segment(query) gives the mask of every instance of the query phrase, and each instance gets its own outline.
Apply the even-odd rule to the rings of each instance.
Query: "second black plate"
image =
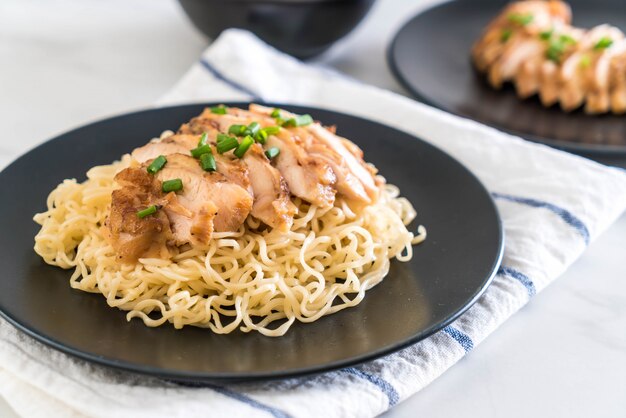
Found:
[[[46,195],[65,178],[84,179],[84,174],[91,166],[109,163],[167,129],[174,129],[203,110],[202,104],[149,110],[117,117],[88,125],[60,136],[27,153],[0,173],[0,201],[15,203],[0,205],[0,254],[0,313],[20,329],[54,348],[96,363],[177,380],[242,379],[280,377],[325,371],[372,359],[424,338],[452,321],[471,305],[487,287],[499,264],[503,245],[502,231],[497,211],[487,191],[467,169],[442,151],[408,134],[374,122],[326,110],[293,106],[286,107],[297,113],[308,113],[327,124],[337,124],[339,133],[351,139],[363,148],[367,160],[373,162],[390,182],[397,185],[419,211],[418,221],[427,226],[429,238],[415,249],[413,260],[407,263],[393,262],[389,274],[382,283],[368,291],[362,304],[308,324],[295,324],[284,337],[271,338],[255,333],[245,334],[239,331],[226,335],[216,335],[209,330],[190,327],[178,330],[169,325],[149,329],[140,320],[126,321],[124,312],[108,307],[103,296],[72,290],[68,282],[71,272],[47,265],[33,252],[33,239],[38,229],[31,216],[45,209]]]
[[[481,122],[528,139],[572,151],[597,154],[606,153],[626,155],[626,116],[607,115],[595,116],[586,115],[582,110],[566,114],[557,106],[545,109],[536,97],[524,100],[517,97],[512,86],[508,85],[501,91],[494,90],[473,68],[470,58],[470,50],[484,28],[501,10],[508,2],[501,0],[456,0],[434,7],[421,13],[406,23],[396,36],[388,52],[390,67],[400,82],[420,100],[449,112]],[[626,31],[626,9],[622,0],[570,0],[575,26],[587,28],[603,23],[609,23]]]

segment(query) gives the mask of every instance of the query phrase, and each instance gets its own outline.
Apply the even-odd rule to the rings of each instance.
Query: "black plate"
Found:
[[[396,77],[417,99],[446,111],[484,123],[528,139],[575,152],[626,154],[626,116],[606,115],[595,116],[587,115],[581,110],[570,113],[563,112],[557,105],[550,108],[543,107],[537,97],[523,100],[516,96],[513,86],[509,84],[502,91],[496,91],[488,85],[483,76],[475,71],[470,60],[470,49],[482,32],[483,28],[498,14],[507,2],[502,0],[457,0],[434,7],[416,16],[403,26],[396,36],[388,51],[389,64]],[[586,28],[603,23],[610,23],[626,31],[626,8],[623,0],[570,0],[575,26]]]
[[[419,212],[418,220],[428,228],[429,240],[415,249],[415,256],[410,263],[393,262],[388,278],[368,293],[360,305],[323,318],[311,324],[295,324],[285,337],[275,338],[238,332],[228,335],[217,335],[208,330],[190,327],[177,331],[170,325],[148,329],[140,320],[126,321],[124,312],[108,307],[103,297],[71,289],[68,283],[70,272],[45,264],[33,251],[33,238],[39,228],[32,220],[33,214],[44,210],[47,194],[65,178],[84,179],[84,174],[91,166],[109,163],[167,129],[174,129],[202,111],[204,105],[187,105],[138,112],[109,119],[80,128],[55,138],[24,155],[0,173],[0,232],[0,265],[4,274],[0,283],[0,311],[5,318],[33,337],[59,350],[103,365],[180,380],[243,379],[279,377],[324,371],[357,363],[383,355],[426,337],[452,321],[473,304],[488,285],[500,262],[503,245],[502,229],[496,207],[481,183],[462,165],[440,150],[410,135],[371,121],[325,110],[294,106],[283,106],[295,112],[310,114],[327,124],[337,124],[340,133],[353,140],[364,149],[367,160],[375,163],[389,181],[401,187],[403,195],[412,201]]]

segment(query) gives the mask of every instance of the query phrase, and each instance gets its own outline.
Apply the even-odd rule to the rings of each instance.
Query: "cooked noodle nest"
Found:
[[[398,187],[385,185],[376,204],[354,211],[341,198],[329,209],[319,208],[297,198],[292,199],[298,210],[291,231],[283,233],[268,228],[250,216],[237,232],[214,233],[208,245],[201,247],[182,246],[171,259],[141,258],[134,264],[120,264],[113,249],[104,238],[102,229],[110,207],[115,174],[131,164],[131,156],[125,155],[119,162],[89,169],[86,181],[66,180],[51,192],[47,200],[48,210],[33,217],[42,228],[35,238],[35,250],[48,264],[74,270],[69,281],[73,288],[104,295],[109,305],[127,311],[127,320],[138,317],[148,326],[155,327],[170,321],[177,329],[187,325],[211,328],[213,332],[223,334],[239,329],[244,332],[257,331],[268,336],[283,336],[295,321],[312,322],[321,317],[360,303],[366,291],[380,282],[388,272],[391,258],[406,262],[412,258],[412,246],[424,240],[426,235],[423,226],[414,234],[405,227],[415,218],[416,213],[409,201],[399,195]]]

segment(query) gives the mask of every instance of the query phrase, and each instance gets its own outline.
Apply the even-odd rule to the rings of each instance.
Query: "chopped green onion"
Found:
[[[265,130],[261,129],[255,136],[255,140],[260,143],[264,145],[266,141],[268,136],[267,132]]]
[[[273,148],[270,148],[265,151],[265,156],[266,154],[267,158],[271,160],[272,159],[279,155],[280,151],[280,149],[276,147],[271,147]]]
[[[207,153],[202,155],[201,154],[200,160],[203,170],[208,171],[216,171],[216,162],[214,157],[213,154]]]
[[[257,122],[253,122],[249,124],[247,128],[248,130],[247,135],[253,136],[253,137],[259,132],[260,128],[261,128],[259,123]]]
[[[164,167],[167,162],[167,158],[163,155],[159,155],[158,157],[154,159],[152,163],[147,167],[147,171],[151,174],[155,174],[156,173]]]
[[[242,136],[246,134],[247,134],[248,128],[247,126],[243,125],[231,125],[229,128],[228,133],[233,134],[238,136]]]
[[[535,17],[531,14],[525,14],[513,13],[508,16],[508,20],[513,23],[519,24],[520,25],[525,26],[532,22],[534,18]]]
[[[178,179],[173,179],[164,181],[162,184],[162,191],[166,193],[168,193],[174,191],[178,191],[183,189],[183,184],[181,178],[176,178]]]
[[[568,45],[577,43],[574,39],[567,35],[561,35],[556,39],[552,38],[549,43],[548,49],[546,51],[546,57],[556,63],[560,62],[565,51]]]
[[[255,141],[252,137],[252,136],[247,135],[249,136],[244,137],[241,142],[237,147],[234,152],[235,156],[239,158],[243,158],[244,155],[249,148],[253,145]]]
[[[157,212],[158,209],[156,205],[152,205],[143,210],[141,210],[137,212],[137,216],[140,218],[144,218]]]
[[[236,138],[227,136],[227,137],[222,139],[222,140],[217,142],[216,146],[218,153],[222,154],[232,149],[237,148],[239,144]]]
[[[539,34],[541,35],[539,35],[542,40],[548,40],[551,38],[554,29],[552,29],[548,31],[544,31]]]
[[[208,133],[206,132],[204,132],[201,137],[198,143],[198,147],[200,147],[206,145],[208,142]]]
[[[562,55],[564,51],[564,47],[563,44],[558,43],[554,43],[549,46],[549,47],[546,52],[546,57],[550,60],[554,62],[559,63]]]
[[[590,67],[591,63],[591,59],[590,56],[586,55],[585,55],[580,59],[579,66],[584,69]]]
[[[264,131],[269,135],[274,135],[280,131],[280,127],[278,126],[270,126],[262,129]]]
[[[603,37],[595,44],[594,49],[594,50],[598,50],[605,49],[609,47],[613,44],[613,40],[607,37]]]
[[[230,136],[225,134],[219,133],[217,136],[217,141],[218,143],[226,139],[230,139],[231,138]]]
[[[194,158],[198,158],[202,155],[206,153],[210,153],[212,152],[211,148],[209,144],[205,144],[205,145],[198,146],[197,148],[191,150],[191,154]]]
[[[281,116],[280,110],[276,108],[271,112],[270,116],[273,118],[280,118]]]
[[[500,39],[502,43],[504,43],[508,41],[512,35],[512,30],[508,28],[502,31]]]
[[[293,118],[287,119],[281,126],[288,127],[305,126],[310,124],[314,122],[311,116],[307,114],[304,115],[299,115]]]
[[[212,113],[217,114],[223,115],[227,113],[227,108],[223,105],[218,105],[220,106],[212,107],[210,108]]]

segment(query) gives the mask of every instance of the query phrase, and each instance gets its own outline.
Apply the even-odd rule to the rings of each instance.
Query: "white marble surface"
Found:
[[[0,123],[5,134],[0,140],[0,168],[23,152],[60,132],[106,116],[148,106],[170,87],[199,55],[208,42],[192,29],[173,0],[1,0],[0,5]],[[622,217],[614,226],[595,242],[574,266],[460,362],[424,390],[384,415],[390,418],[422,416],[509,417],[626,417],[626,405],[626,215]],[[415,11],[433,0],[380,0],[362,26],[319,60],[364,81],[401,92],[385,66],[385,48],[394,30]],[[16,416],[0,399],[0,417]]]

